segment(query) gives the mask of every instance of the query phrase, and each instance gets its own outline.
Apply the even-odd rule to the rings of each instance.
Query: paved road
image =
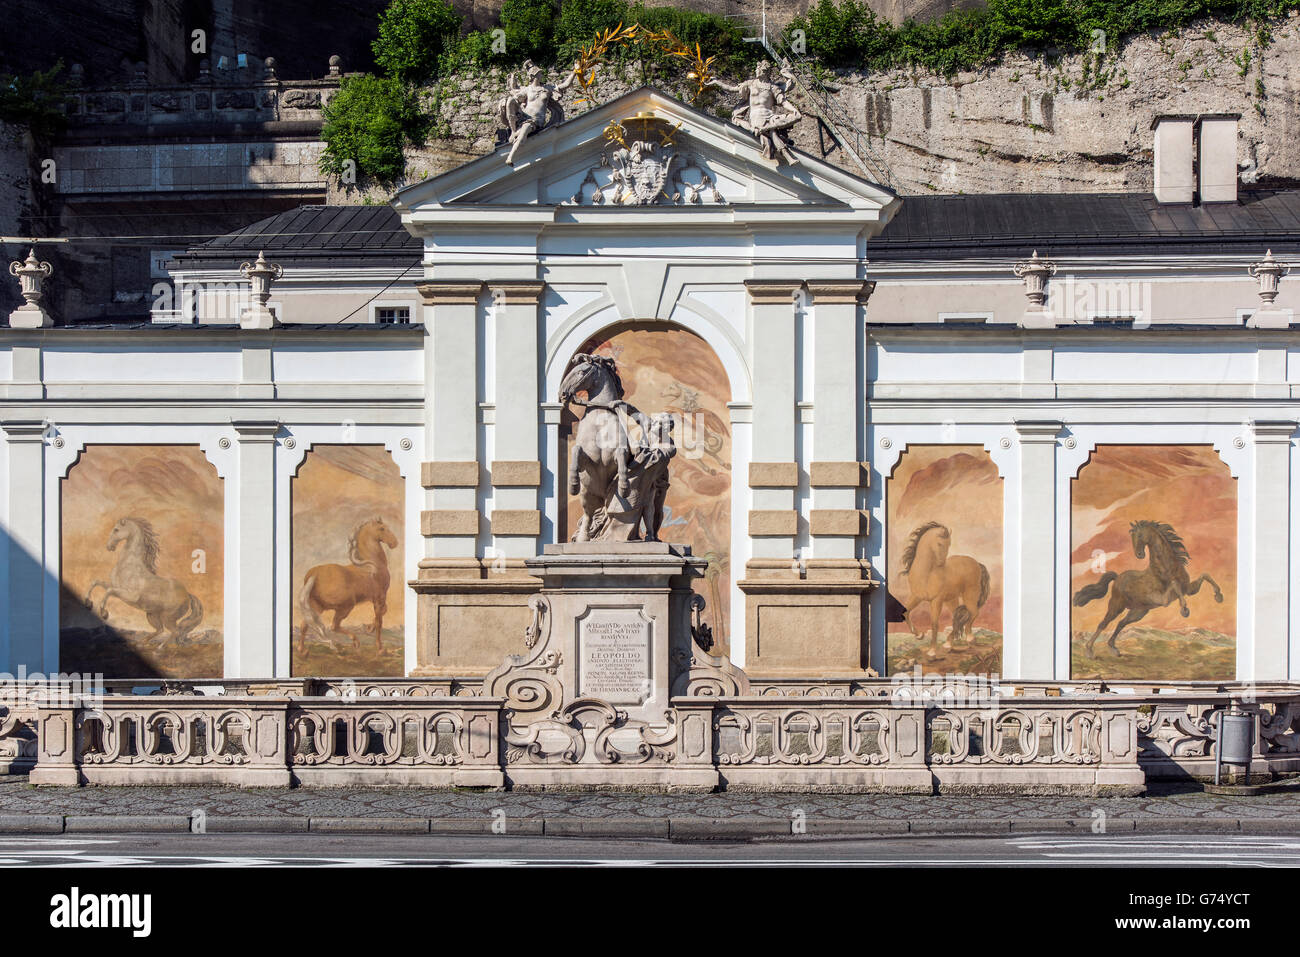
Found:
[[[545,863],[642,865],[683,864],[724,866],[740,864],[895,866],[1063,866],[1294,867],[1300,864],[1300,838],[1225,836],[1096,835],[1005,838],[891,838],[845,841],[765,841],[741,844],[653,841],[617,841],[557,838],[400,836],[390,835],[154,834],[146,835],[17,837],[0,835],[0,867],[274,866],[529,865]]]

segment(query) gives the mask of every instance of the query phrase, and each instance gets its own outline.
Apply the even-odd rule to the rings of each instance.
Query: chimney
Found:
[[[1236,202],[1238,181],[1237,147],[1239,114],[1204,114],[1199,120],[1198,168],[1199,180],[1199,198],[1201,203],[1224,202]]]
[[[1240,114],[1160,115],[1153,121],[1154,139],[1154,194],[1159,203],[1206,203],[1235,202],[1237,198],[1237,130]]]
[[[1151,126],[1155,132],[1154,143],[1154,194],[1159,203],[1191,203],[1195,189],[1193,140],[1196,117],[1192,115],[1157,116]]]

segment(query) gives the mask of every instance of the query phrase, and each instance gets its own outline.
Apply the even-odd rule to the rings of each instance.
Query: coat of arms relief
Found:
[[[668,121],[649,112],[641,112],[620,122],[611,123],[604,132],[608,145],[599,165],[591,168],[570,201],[575,204],[619,206],[645,206],[659,204],[699,204],[705,202],[722,205],[726,203],[713,178],[693,155],[679,152],[674,137],[681,125],[668,129]]]

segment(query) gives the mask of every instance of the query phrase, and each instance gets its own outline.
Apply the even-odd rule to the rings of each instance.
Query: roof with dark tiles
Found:
[[[1145,255],[1177,249],[1182,253],[1262,252],[1264,245],[1286,253],[1300,251],[1300,190],[1243,190],[1238,202],[1200,205],[1158,203],[1150,193],[1031,193],[909,196],[881,235],[868,243],[870,260],[943,259],[1021,257],[1036,249],[1048,255]],[[195,265],[248,257],[264,251],[281,259],[376,259],[405,264],[420,259],[422,243],[403,228],[398,213],[388,205],[354,206],[313,205],[281,213],[189,249],[180,261]]]

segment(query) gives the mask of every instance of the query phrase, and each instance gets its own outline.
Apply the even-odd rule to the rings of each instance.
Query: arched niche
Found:
[[[610,356],[616,361],[625,391],[624,399],[646,413],[670,412],[678,420],[673,435],[678,450],[673,460],[662,539],[691,545],[695,554],[710,559],[706,577],[695,585],[706,601],[705,617],[726,654],[726,636],[730,635],[732,517],[733,513],[732,436],[728,406],[732,396],[727,372],[714,349],[695,332],[665,321],[629,321],[610,325],[592,335],[570,353],[592,353]],[[556,538],[565,542],[573,536],[581,510],[578,498],[567,494],[570,442],[582,412],[571,405],[562,411],[556,469],[559,509]]]

